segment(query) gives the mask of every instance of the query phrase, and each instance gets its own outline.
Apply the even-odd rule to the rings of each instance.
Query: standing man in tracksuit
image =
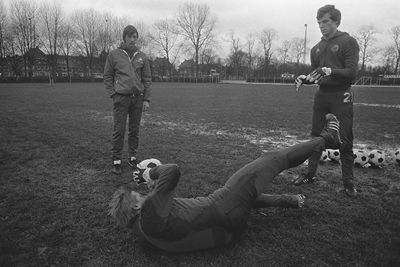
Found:
[[[112,139],[112,153],[113,167],[112,172],[118,175],[122,173],[121,162],[127,116],[129,116],[128,134],[128,163],[133,169],[137,164],[136,154],[139,140],[139,129],[142,113],[142,111],[146,111],[149,108],[151,88],[151,76],[150,65],[147,56],[139,50],[137,43],[139,35],[137,29],[131,25],[127,25],[123,31],[123,42],[120,47],[110,52],[107,58],[104,71],[104,82],[106,91],[113,101],[113,117],[114,125]]]
[[[316,93],[314,99],[312,126],[312,136],[318,136],[324,126],[325,113],[334,113],[340,122],[340,133],[342,144],[340,148],[340,152],[342,173],[342,180],[344,185],[345,193],[351,196],[356,195],[357,191],[353,183],[353,154],[352,150],[353,146],[353,93],[350,85],[355,81],[358,68],[359,52],[359,47],[357,41],[347,33],[342,32],[337,29],[340,24],[341,18],[341,12],[332,5],[325,5],[318,10],[317,15],[317,19],[320,30],[323,35],[320,42],[311,49],[311,64],[314,71],[308,75],[300,75],[296,80],[296,90],[303,84],[319,84],[319,89]],[[317,150],[309,159],[308,172],[299,176],[294,182],[296,185],[300,185],[313,182],[316,178],[315,176],[319,160],[322,152]]]

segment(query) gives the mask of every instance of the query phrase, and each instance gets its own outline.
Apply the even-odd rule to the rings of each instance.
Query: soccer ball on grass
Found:
[[[323,163],[329,161],[329,157],[328,152],[327,150],[323,150],[320,158],[320,162]]]
[[[369,161],[368,161],[371,165],[373,167],[379,167],[381,168],[385,162],[385,154],[384,152],[380,150],[374,149],[375,150],[371,150],[369,154]]]
[[[144,169],[151,168],[161,165],[161,163],[158,159],[153,158],[147,159],[146,159],[142,161],[136,166],[140,169]]]
[[[354,165],[358,167],[361,167],[365,165],[369,160],[369,156],[368,152],[364,151],[365,150],[354,149],[353,151]]]
[[[340,152],[339,150],[335,150],[329,149],[328,152],[328,156],[331,160],[336,162],[340,162]]]
[[[394,154],[394,159],[397,164],[400,165],[400,149],[398,150],[396,150]]]

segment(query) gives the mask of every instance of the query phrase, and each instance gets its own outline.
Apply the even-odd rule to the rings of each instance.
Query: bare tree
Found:
[[[376,51],[371,47],[377,39],[373,36],[377,33],[373,25],[364,25],[360,27],[359,28],[356,34],[354,35],[360,47],[361,67],[361,74],[362,76],[365,70],[366,64],[366,63],[370,61]]]
[[[37,23],[37,13],[38,9],[36,3],[32,1],[24,0],[18,0],[11,2],[11,13],[10,11],[13,33],[16,37],[18,44],[18,48],[23,57],[24,63],[24,72],[26,78],[29,75],[31,78],[33,74],[33,68],[35,56],[34,49],[38,45]]]
[[[99,51],[100,50],[103,55],[103,53],[107,54],[110,50],[111,46],[111,25],[113,21],[113,16],[110,12],[106,12],[101,15],[101,19],[99,19],[99,23],[98,40]]]
[[[211,64],[216,62],[218,56],[216,55],[214,49],[211,47],[213,46],[206,46],[209,48],[203,49],[201,50],[200,59],[201,64]]]
[[[110,31],[110,50],[119,47],[123,41],[122,38],[123,29],[129,24],[129,18],[125,17],[115,17],[111,19],[109,27]],[[142,33],[140,32],[139,31],[139,35],[140,39],[142,37]]]
[[[61,7],[60,3],[52,2],[43,2],[39,13],[42,21],[43,27],[43,43],[49,58],[50,76],[49,74],[50,84],[52,84],[57,73],[57,67],[58,47],[59,49],[58,40],[60,35],[61,25],[63,19]]]
[[[199,54],[201,49],[213,38],[213,32],[216,22],[216,17],[212,16],[210,10],[209,6],[205,4],[201,4],[186,2],[179,8],[177,18],[177,24],[180,28],[180,32],[191,44],[192,48],[194,51],[194,56],[196,67],[196,75],[198,75]]]
[[[289,61],[290,57],[290,52],[289,54],[291,47],[291,42],[287,40],[284,40],[282,43],[281,47],[278,50],[280,57],[280,59],[283,65],[287,63]]]
[[[59,50],[63,56],[65,56],[66,61],[67,75],[69,80],[71,81],[70,59],[70,57],[72,54],[75,47],[75,41],[77,37],[76,33],[75,33],[71,22],[67,20],[63,20],[61,23],[60,28],[60,34],[58,39],[58,44]]]
[[[400,59],[400,25],[399,25],[392,27],[391,31],[393,43],[394,43],[393,46],[396,52],[396,57],[394,73],[397,75],[399,75],[400,73],[399,69]]]
[[[396,48],[393,46],[388,46],[384,48],[381,55],[381,62],[383,63],[384,67],[384,74],[391,74],[395,73],[396,59],[396,53],[397,55]]]
[[[92,9],[87,10],[76,11],[73,17],[74,24],[76,33],[78,38],[77,43],[78,47],[83,54],[87,57],[87,62],[84,63],[88,69],[88,73],[87,74],[89,77],[92,76],[92,71],[93,67],[94,57],[98,55],[98,48],[99,44],[97,42],[99,38],[100,22],[100,14]]]
[[[2,1],[1,3],[0,1],[0,79],[4,74],[4,68],[5,60],[4,60],[6,53],[6,48],[5,46],[6,42],[5,42],[7,30],[7,11],[5,6]]]
[[[300,61],[304,55],[304,38],[303,38],[296,37],[291,40],[291,53],[293,57],[296,61],[296,65],[299,66]]]
[[[248,34],[246,38],[245,49],[246,47],[245,51],[247,55],[248,73],[249,77],[250,76],[252,75],[255,63],[256,47],[255,49],[256,40],[255,35],[250,33],[251,34]]]
[[[259,36],[259,42],[260,42],[263,49],[264,55],[264,69],[266,73],[268,70],[268,66],[270,65],[273,53],[272,48],[273,41],[278,37],[276,30],[271,28],[263,29]]]
[[[230,35],[231,47],[231,53],[229,57],[231,66],[233,67],[235,77],[236,77],[237,80],[239,77],[239,73],[240,67],[244,65],[246,60],[246,56],[244,52],[242,50],[242,46],[240,42],[240,38],[239,37],[235,37],[235,35],[233,31],[231,31],[229,35]]]
[[[171,64],[169,70],[169,77],[173,76],[172,75],[172,67],[176,60],[181,49],[182,45],[179,41],[179,37],[178,32],[173,21],[169,19],[162,19],[155,22],[153,26],[154,31],[150,36],[151,40],[155,45],[160,54],[166,58],[168,64]]]

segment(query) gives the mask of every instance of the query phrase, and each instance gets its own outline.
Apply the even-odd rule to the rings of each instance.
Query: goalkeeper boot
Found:
[[[315,176],[311,175],[308,173],[301,173],[297,178],[292,181],[294,185],[299,186],[305,184],[313,183],[313,182],[317,180],[317,178]]]
[[[113,173],[117,175],[121,175],[122,174],[121,161],[119,160],[115,160],[113,163],[112,173]]]
[[[335,115],[331,113],[327,113],[329,114],[326,114],[326,122],[325,126],[320,135],[320,136],[324,138],[325,142],[325,148],[328,149],[339,149],[342,143],[340,138],[339,127],[339,122]]]

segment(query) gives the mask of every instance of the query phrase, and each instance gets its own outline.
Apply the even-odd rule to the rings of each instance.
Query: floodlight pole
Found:
[[[307,24],[304,24],[305,28],[305,32],[304,43],[303,60],[303,64],[307,63],[306,62],[306,57],[307,51],[306,53],[307,49],[306,47],[307,41]]]

